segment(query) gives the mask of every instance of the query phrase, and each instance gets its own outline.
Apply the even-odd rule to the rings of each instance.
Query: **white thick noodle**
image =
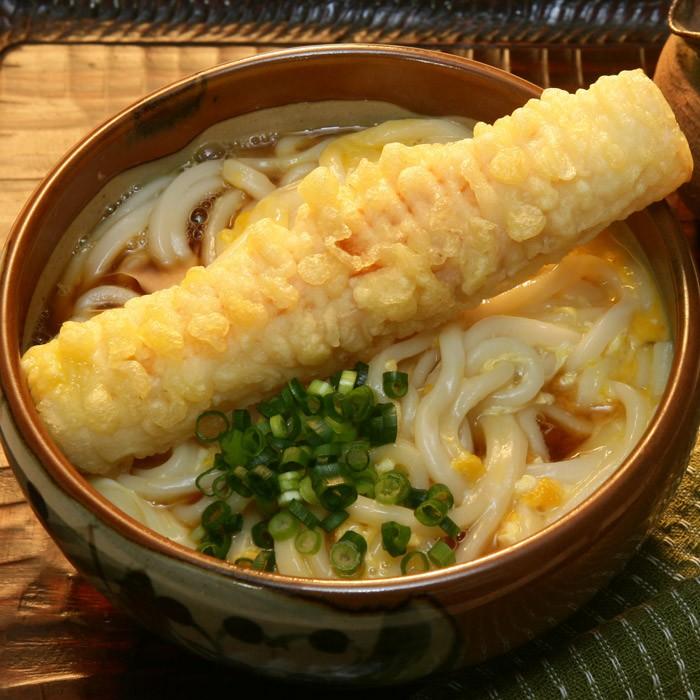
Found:
[[[420,403],[416,411],[415,426],[415,441],[424,458],[426,467],[433,481],[446,484],[451,490],[456,500],[462,500],[467,488],[467,482],[459,473],[452,469],[450,456],[440,438],[439,425],[442,416],[457,397],[465,367],[465,359],[461,327],[453,324],[448,326],[441,332],[439,337],[441,360],[440,372],[435,385]]]
[[[146,202],[120,219],[110,227],[89,252],[84,265],[85,272],[84,282],[90,281],[107,272],[116,259],[133,239],[145,230],[155,203],[155,198]]]
[[[222,251],[222,247],[218,244],[217,235],[221,230],[228,227],[229,223],[244,203],[245,196],[241,191],[233,189],[226,192],[219,196],[215,201],[208,217],[201,244],[201,255],[204,265],[209,265]]]
[[[163,266],[169,266],[179,262],[189,260],[192,255],[187,236],[187,231],[190,211],[206,197],[215,193],[223,187],[221,176],[223,165],[222,161],[215,160],[193,166],[184,171],[170,183],[158,200],[149,219],[148,249],[153,259]]]
[[[506,513],[511,503],[513,486],[520,475],[524,472],[527,453],[527,441],[515,418],[509,414],[500,416],[483,416],[482,421],[486,445],[485,474],[482,478],[478,489],[467,504],[456,509],[452,517],[460,525],[469,527],[468,534],[456,549],[456,557],[458,562],[470,561],[480,555]]]
[[[452,458],[457,458],[464,450],[472,452],[474,448],[470,427],[466,418],[468,413],[481,401],[507,383],[511,381],[515,373],[515,367],[511,362],[503,361],[497,363],[492,369],[476,376],[465,378],[462,382],[459,394],[448,412],[443,418],[441,425],[441,436],[448,452]]]
[[[314,574],[312,568],[304,555],[300,554],[296,549],[294,542],[294,537],[283,540],[276,540],[274,546],[276,566],[280,574],[291,576],[311,578]]]
[[[567,361],[567,368],[571,370],[577,370],[599,356],[613,339],[627,327],[632,314],[635,310],[635,305],[631,300],[624,298],[614,306],[599,320],[594,324],[590,330],[580,341]]]
[[[130,299],[139,296],[139,294],[130,289],[115,285],[102,285],[100,286],[91,288],[77,299],[74,305],[74,314],[71,320],[83,320],[88,318],[93,315],[96,311],[107,308],[123,306]]]
[[[240,160],[233,159],[229,159],[225,161],[223,169],[223,177],[227,182],[255,199],[261,199],[270,194],[276,189],[274,184],[268,179],[266,175]]]
[[[640,440],[650,418],[650,407],[647,400],[640,392],[629,386],[620,382],[611,382],[612,389],[617,397],[623,404],[625,411],[625,424],[624,435],[621,441],[617,444],[597,470],[587,478],[577,484],[570,497],[561,507],[554,510],[548,515],[549,523],[576,507],[606,481]]]
[[[537,419],[539,411],[537,407],[531,406],[522,410],[517,413],[517,419],[520,426],[527,438],[531,451],[544,462],[549,461],[549,451]]]
[[[468,353],[466,366],[467,372],[471,375],[479,374],[498,362],[506,361],[516,365],[518,381],[505,388],[500,389],[491,396],[490,404],[516,407],[523,406],[537,395],[544,385],[544,369],[542,359],[535,348],[515,338],[491,338],[480,343]]]

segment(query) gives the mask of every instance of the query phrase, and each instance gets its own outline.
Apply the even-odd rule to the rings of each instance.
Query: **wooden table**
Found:
[[[238,693],[242,674],[217,668],[151,636],[115,609],[77,574],[42,529],[23,498],[4,457],[0,451],[0,696],[25,699],[159,697],[176,690],[175,695],[213,690]],[[0,70],[0,243],[30,191],[69,147],[95,125],[144,94],[178,78],[214,64],[256,53],[262,49],[251,47],[88,45],[26,45],[4,54]],[[486,49],[462,53],[508,68],[536,82],[573,88],[589,82],[603,72],[642,64],[651,71],[659,51],[608,49],[593,49],[584,54],[571,49],[545,51]],[[280,690],[273,683],[257,681],[258,690]],[[689,229],[693,229],[692,217],[681,211]]]

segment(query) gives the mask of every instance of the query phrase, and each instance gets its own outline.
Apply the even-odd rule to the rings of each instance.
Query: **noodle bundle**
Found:
[[[127,300],[123,308],[111,309],[81,323],[67,322],[52,341],[29,349],[22,360],[33,398],[53,437],[76,466],[90,473],[105,473],[128,466],[133,459],[166,451],[193,434],[196,418],[205,408],[243,406],[257,401],[293,377],[321,376],[370,356],[395,341],[444,324],[548,260],[589,239],[612,222],[664,196],[689,178],[692,166],[688,146],[659,90],[639,70],[604,78],[575,96],[553,89],[492,125],[477,124],[473,138],[442,144],[387,144],[375,160],[363,159],[346,168],[331,159],[305,174],[298,183],[275,191],[266,176],[243,161],[206,163],[186,171],[193,205],[213,192],[221,176],[262,198],[257,207],[237,220],[231,244],[207,267],[192,267],[179,285]],[[511,371],[527,379],[497,393],[495,401],[505,409],[535,397],[553,369],[515,339],[497,335],[464,340],[475,347],[466,357],[444,352],[436,380],[446,387],[439,399],[406,411],[416,427],[417,445],[431,457],[427,465],[432,477],[464,488],[444,466],[447,460],[424,427],[426,418],[454,403],[449,431],[459,431],[460,416],[489,391],[489,387],[447,380],[470,373],[492,353],[517,357]],[[497,482],[514,484],[532,422],[526,415],[485,421],[483,429]],[[173,237],[149,242],[154,255],[167,267],[189,257],[179,225],[169,221],[168,193],[178,180],[160,183],[165,196],[137,207],[127,216],[168,228]],[[575,372],[612,340],[611,329],[630,320],[633,310],[623,297],[569,354],[567,369]],[[464,523],[478,516],[480,524],[463,544],[464,557],[477,550],[507,506],[493,504],[487,517],[468,499],[462,504]],[[621,387],[614,389],[631,416],[643,414],[634,396]],[[574,338],[543,323],[538,332],[566,341]],[[441,334],[445,348],[460,342],[458,329]],[[95,252],[95,271],[107,263]],[[503,444],[518,458],[505,459]],[[212,256],[217,242],[207,242]]]

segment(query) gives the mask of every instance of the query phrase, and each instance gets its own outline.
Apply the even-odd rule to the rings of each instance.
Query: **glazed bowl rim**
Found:
[[[196,73],[153,92],[102,123],[72,147],[37,187],[17,218],[6,241],[0,279],[0,319],[14,318],[13,334],[4,322],[0,335],[0,382],[14,420],[25,444],[59,487],[110,529],[137,546],[238,582],[309,594],[425,592],[461,581],[463,585],[489,575],[495,569],[518,571],[519,563],[557,542],[566,543],[582,522],[605,522],[606,513],[644,467],[644,462],[663,449],[662,439],[678,430],[685,412],[692,413],[692,399],[698,392],[698,363],[700,344],[690,331],[692,319],[700,319],[697,273],[686,243],[674,223],[675,235],[667,240],[676,283],[679,289],[676,313],[675,357],[669,383],[641,440],[616,471],[595,492],[574,509],[540,531],[511,546],[469,562],[405,578],[355,580],[311,579],[249,571],[190,549],[152,531],[110,503],[67,460],[49,436],[33,404],[21,370],[18,338],[23,330],[12,311],[12,283],[22,265],[21,249],[31,240],[33,220],[43,201],[51,198],[71,169],[104,135],[139,110],[195,88],[207,79],[235,74],[250,67],[273,62],[299,62],[326,57],[357,60],[370,55],[410,62],[416,61],[477,73],[537,97],[542,88],[499,69],[457,56],[415,48],[366,44],[337,44],[286,49],[228,62]],[[673,221],[665,204],[655,204],[649,209]],[[692,391],[688,391],[688,375],[693,379]]]

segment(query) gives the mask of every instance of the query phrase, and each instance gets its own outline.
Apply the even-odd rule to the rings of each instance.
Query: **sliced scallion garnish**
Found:
[[[437,566],[441,568],[454,564],[456,560],[454,551],[442,540],[438,540],[431,548],[428,553],[430,560]]]
[[[392,556],[399,556],[405,554],[408,543],[411,536],[411,528],[393,521],[389,521],[382,524],[381,528],[382,538],[382,547]]]
[[[234,562],[235,565],[247,569],[252,569],[254,565],[253,559],[246,557],[238,557]]]
[[[329,533],[336,529],[340,525],[350,516],[344,509],[331,513],[322,520],[321,524],[321,528],[325,531]]]
[[[320,477],[312,478],[313,487],[320,504],[329,511],[343,510],[353,503],[357,498],[357,489],[355,485],[340,475],[333,477]]]
[[[357,372],[350,370],[344,370],[341,374],[338,383],[338,392],[342,394],[347,394],[355,387],[355,383],[357,378]]]
[[[441,501],[445,503],[448,511],[454,504],[454,498],[449,488],[445,485],[441,483],[434,483],[428,490],[427,497]]]
[[[276,566],[274,550],[261,550],[254,560],[252,566],[253,569],[269,572],[275,571]]]
[[[274,546],[274,541],[269,532],[267,521],[261,520],[251,527],[251,536],[254,544],[261,549],[272,549]]]
[[[461,531],[459,527],[453,520],[446,516],[440,521],[439,526],[448,536],[453,538],[457,538]]]
[[[208,444],[216,442],[229,430],[230,426],[229,421],[225,414],[220,411],[214,410],[204,412],[198,416],[195,426],[195,436],[200,442]]]
[[[417,520],[422,524],[428,526],[435,526],[439,524],[441,520],[445,517],[447,510],[446,504],[442,501],[430,498],[424,501],[415,509],[414,514]]]
[[[297,519],[287,510],[281,510],[270,519],[268,526],[268,531],[273,539],[282,541],[288,539],[296,534],[299,524]]]
[[[298,532],[295,538],[295,548],[299,553],[307,555],[315,555],[320,550],[323,538],[321,532],[316,529],[303,529]]]
[[[331,565],[336,572],[342,576],[349,576],[357,572],[362,565],[367,548],[366,539],[354,531],[349,530],[331,547],[330,554]]]
[[[320,521],[300,500],[293,500],[288,505],[289,512],[300,521],[308,528],[315,528],[320,526]]]
[[[430,570],[430,563],[428,558],[424,552],[416,550],[407,553],[402,559],[400,564],[401,570],[403,575],[412,575],[426,572]]]
[[[402,503],[410,492],[411,487],[409,482],[405,475],[396,470],[392,470],[379,475],[375,488],[375,499],[380,503],[392,505]]]
[[[404,372],[396,371],[383,372],[383,388],[384,392],[389,398],[396,399],[401,398],[406,395],[408,388],[408,374]]]

